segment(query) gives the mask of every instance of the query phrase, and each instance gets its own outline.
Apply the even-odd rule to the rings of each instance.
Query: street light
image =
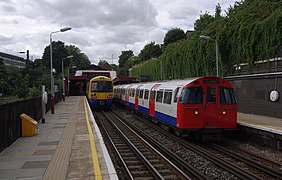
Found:
[[[29,50],[25,51],[27,52],[23,51],[22,51],[18,53],[22,54],[26,53],[26,67],[28,67],[29,59]]]
[[[63,90],[63,101],[65,101],[65,90],[64,75],[64,60],[67,59],[74,57],[72,56],[74,55],[70,55],[64,58],[62,58],[62,76]]]
[[[216,39],[212,39],[211,37],[202,35],[201,34],[200,38],[210,40],[215,42],[216,44],[216,63],[217,77],[219,76],[218,63],[218,43]]]
[[[59,30],[60,31],[55,31],[50,33],[50,66],[51,82],[51,114],[54,114],[54,96],[55,98],[54,90],[54,86],[53,71],[52,73],[53,66],[52,51],[52,34],[62,32],[64,32],[72,29],[70,27],[66,27]]]

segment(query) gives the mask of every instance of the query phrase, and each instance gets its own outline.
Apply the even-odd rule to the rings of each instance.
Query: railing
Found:
[[[9,146],[16,140],[21,136],[21,120],[20,116],[23,112],[24,113],[31,117],[38,122],[39,122],[42,116],[41,100],[41,96],[39,97],[25,100],[12,103],[8,104],[0,105],[0,152],[2,151]],[[56,93],[55,98],[55,104],[62,100],[62,94],[60,93]],[[46,112],[48,112],[49,111],[51,107],[50,102],[50,95],[48,95],[48,102],[46,105]]]

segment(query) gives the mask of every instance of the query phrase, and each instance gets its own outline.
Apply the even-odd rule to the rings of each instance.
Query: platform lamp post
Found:
[[[51,82],[51,114],[54,114],[54,96],[55,98],[54,90],[54,86],[53,71],[53,66],[52,51],[52,34],[62,32],[64,32],[72,29],[70,27],[66,27],[59,30],[60,31],[55,31],[50,33],[50,66]]]
[[[212,39],[211,37],[202,35],[200,37],[201,39],[205,39],[213,41],[216,43],[216,63],[217,77],[219,77],[218,61],[218,43],[216,39]]]
[[[25,54],[26,52],[26,67],[28,67],[29,59],[29,50],[25,51],[27,52],[23,51],[19,52],[21,54]]]
[[[64,75],[64,60],[67,59],[74,57],[72,56],[74,55],[70,55],[64,58],[62,58],[62,76],[63,90],[63,101],[65,101],[65,84],[64,81],[65,83],[64,78],[65,80]]]

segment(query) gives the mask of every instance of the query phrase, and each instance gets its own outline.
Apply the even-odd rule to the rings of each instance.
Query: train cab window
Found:
[[[97,92],[112,92],[113,90],[112,82],[110,81],[98,81],[97,84]]]
[[[143,94],[144,90],[142,90],[144,89],[140,90],[139,97],[141,100],[143,98]]]
[[[220,90],[220,103],[223,104],[234,104],[238,103],[236,101],[235,95],[233,89],[229,88],[225,88],[221,87]]]
[[[202,87],[194,87],[192,88],[184,88],[182,91],[181,96],[180,103],[185,104],[201,104],[202,102]]]
[[[172,94],[172,90],[165,90],[164,97],[164,103],[167,104],[171,104]]]
[[[148,100],[149,94],[149,90],[146,89],[144,95],[144,99],[147,100]]]
[[[172,101],[176,103],[177,101],[178,95],[177,97],[180,87],[178,87],[175,89],[174,96],[174,101]]]
[[[206,100],[208,104],[215,104],[216,102],[216,87],[207,87],[207,94],[206,98],[208,98]]]
[[[97,92],[97,82],[92,82],[91,87],[91,91],[93,92]]]
[[[163,95],[163,90],[159,90],[158,92],[157,90],[156,101],[157,102],[158,102],[162,103]]]

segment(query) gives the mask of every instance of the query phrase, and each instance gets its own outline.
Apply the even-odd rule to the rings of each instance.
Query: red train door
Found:
[[[143,85],[141,85],[136,88],[135,99],[135,110],[138,110],[138,104],[139,106],[138,98],[139,100],[139,95],[140,87]]]
[[[205,91],[206,89],[205,98],[205,117],[204,121],[205,123],[205,127],[217,127],[217,123],[219,116],[218,118],[219,104],[219,98],[216,97],[219,97],[219,91],[217,86],[212,86],[212,85],[210,86],[206,86]]]
[[[156,84],[151,88],[150,92],[149,107],[149,115],[154,117],[155,115],[155,89],[160,86],[160,84]]]

